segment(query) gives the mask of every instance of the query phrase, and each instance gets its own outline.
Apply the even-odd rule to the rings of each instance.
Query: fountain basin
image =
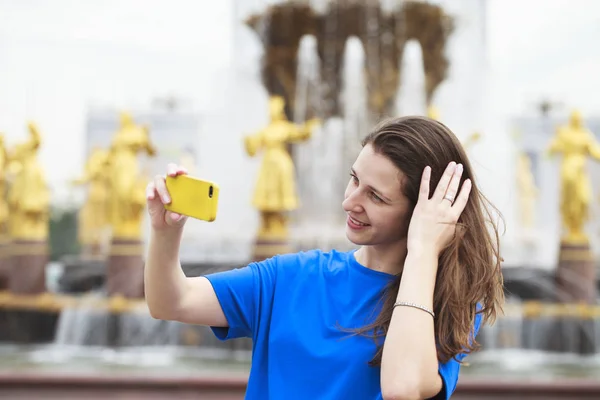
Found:
[[[0,346],[0,399],[82,399],[91,400],[111,398],[136,399],[171,399],[174,395],[184,399],[230,400],[243,399],[249,370],[249,351],[241,349],[204,349],[185,346],[163,346],[116,348],[54,345],[44,346]],[[504,351],[490,351],[473,354],[461,371],[461,376],[453,400],[562,399],[600,399],[600,358],[596,356],[583,357],[575,354],[549,354],[544,352],[513,349]]]
[[[181,399],[234,400],[243,399],[246,386],[246,379],[242,377],[198,377],[194,378],[150,376],[96,376],[32,374],[21,374],[9,373],[0,375],[0,397],[4,399],[78,399],[97,400],[110,398],[145,399],[170,399],[174,396]]]
[[[97,400],[109,398],[171,399],[174,395],[181,399],[232,400],[243,400],[246,386],[246,377],[238,376],[183,377],[145,376],[136,375],[122,376],[97,376],[0,373],[0,397],[6,399],[78,399]],[[495,400],[518,399],[536,400],[571,399],[583,400],[600,398],[600,382],[591,380],[539,381],[521,382],[498,380],[461,379],[452,399],[459,400]]]

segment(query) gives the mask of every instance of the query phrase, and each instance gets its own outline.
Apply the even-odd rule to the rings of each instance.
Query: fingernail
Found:
[[[463,169],[463,165],[462,164],[458,164],[456,168],[456,170],[458,173],[462,173]]]
[[[167,196],[165,196],[164,195],[163,200],[168,203],[169,201],[170,203],[170,198]]]

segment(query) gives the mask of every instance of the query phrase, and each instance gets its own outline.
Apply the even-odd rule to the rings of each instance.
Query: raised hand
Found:
[[[433,251],[437,256],[446,247],[454,235],[457,222],[467,203],[472,186],[471,179],[465,180],[459,192],[459,186],[463,171],[463,165],[451,162],[447,167],[436,188],[433,195],[429,199],[431,170],[429,166],[425,168],[423,173],[417,202],[410,222],[407,241],[408,251]]]
[[[158,230],[163,230],[173,228],[181,228],[184,224],[187,218],[179,214],[168,211],[164,208],[164,204],[169,204],[171,200],[165,181],[165,176],[157,175],[147,186],[146,190],[147,206],[151,221],[152,228]],[[184,167],[173,164],[168,164],[167,169],[167,176],[172,176],[183,175],[188,173]]]

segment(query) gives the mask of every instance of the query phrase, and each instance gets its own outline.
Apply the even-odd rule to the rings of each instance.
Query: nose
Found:
[[[345,212],[350,212],[358,214],[364,211],[364,210],[361,204],[361,200],[360,191],[350,183],[347,188],[345,194],[345,198],[342,204],[343,208]]]

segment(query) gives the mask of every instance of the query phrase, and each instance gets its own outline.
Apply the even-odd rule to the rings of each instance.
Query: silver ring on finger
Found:
[[[442,199],[447,200],[451,203],[449,204],[453,204],[454,200],[454,197],[450,195],[447,195]]]

